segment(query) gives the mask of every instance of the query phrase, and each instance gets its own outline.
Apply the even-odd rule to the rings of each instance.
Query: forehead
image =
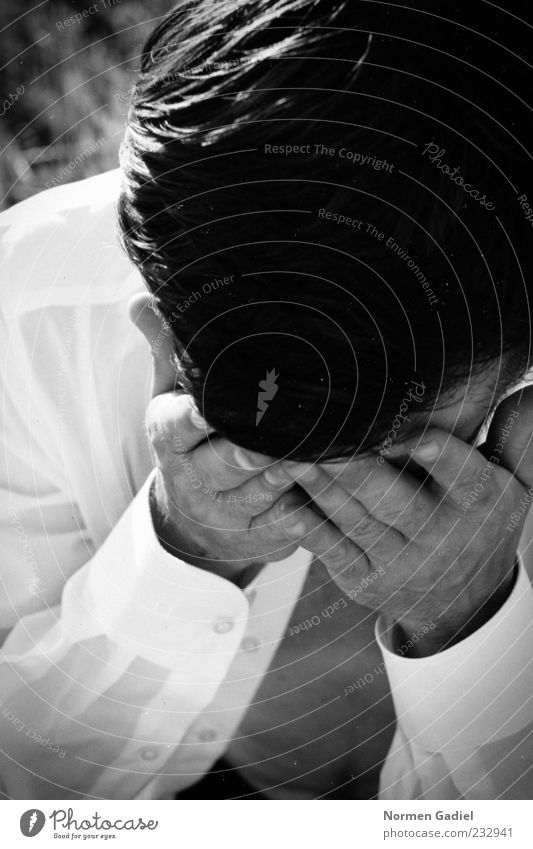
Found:
[[[420,412],[416,411],[417,404],[413,399],[412,392],[405,414],[406,420],[397,430],[390,428],[389,437],[396,445],[410,438],[422,438],[426,430],[432,427],[441,429],[472,445],[480,444],[485,438],[493,413],[505,394],[512,388],[523,382],[507,362],[500,358],[460,381],[453,390],[436,396],[433,406]],[[349,458],[326,461],[329,468],[338,472],[346,471],[346,464],[364,462],[368,452],[364,451]],[[383,445],[375,445],[369,453],[378,452]],[[529,381],[533,381],[533,373]]]
[[[403,438],[423,433],[428,427],[436,427],[447,431],[466,441],[471,441],[477,433],[497,404],[510,382],[510,376],[503,361],[498,360],[477,373],[470,375],[458,384],[453,390],[436,397],[433,408],[419,413],[411,407],[409,414],[409,426],[402,434]]]

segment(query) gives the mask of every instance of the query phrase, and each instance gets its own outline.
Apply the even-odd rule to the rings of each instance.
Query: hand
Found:
[[[130,317],[151,345],[154,366],[152,398],[145,417],[154,458],[158,471],[151,496],[153,521],[161,543],[171,553],[198,567],[210,570],[231,580],[239,580],[248,567],[259,562],[281,560],[295,551],[298,545],[289,542],[275,518],[261,522],[261,514],[276,503],[281,495],[294,486],[291,480],[277,488],[266,482],[262,471],[275,461],[268,457],[239,449],[229,441],[215,435],[195,409],[190,396],[175,390],[176,372],[171,362],[174,346],[170,329],[152,307],[150,295],[137,295],[129,302]]]
[[[432,654],[475,631],[502,604],[511,586],[520,527],[509,524],[521,501],[527,507],[533,496],[533,489],[527,489],[533,479],[532,421],[533,391],[528,389],[505,400],[496,413],[485,445],[476,450],[444,430],[433,428],[425,432],[423,442],[408,441],[387,452],[389,460],[380,465],[375,453],[348,462],[317,465],[282,463],[270,471],[278,473],[278,481],[291,480],[298,483],[325,515],[323,519],[309,505],[293,508],[290,500],[285,510],[286,536],[320,557],[337,584],[361,604],[384,613],[389,624],[397,623],[406,637],[427,630],[412,655]],[[402,463],[398,469],[390,461],[402,457],[402,451],[412,469],[412,460],[428,474],[422,484]],[[509,437],[495,454],[499,433],[513,409],[519,414],[512,421]],[[478,496],[468,510],[464,506],[470,492]],[[489,465],[491,456],[500,464]],[[283,498],[277,510],[285,506]]]

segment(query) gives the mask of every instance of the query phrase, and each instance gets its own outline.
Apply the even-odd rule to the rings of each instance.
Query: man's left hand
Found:
[[[412,459],[400,469],[388,461],[379,463],[377,454],[358,456],[355,460],[318,465],[284,462],[278,468],[280,476],[287,475],[304,489],[323,516],[310,505],[298,506],[291,495],[283,496],[277,512],[286,497],[284,528],[289,538],[319,557],[339,586],[360,604],[382,612],[391,624],[398,624],[406,636],[429,627],[425,637],[417,645],[416,655],[431,654],[450,645],[474,631],[498,609],[509,594],[522,524],[533,496],[533,469],[532,428],[533,390],[508,397],[497,410],[485,445],[477,450],[446,431],[434,427],[425,431],[422,441],[408,441],[388,452],[389,458],[406,456]],[[490,465],[496,440],[510,411],[517,411],[509,437],[500,446],[496,464]],[[413,461],[427,473],[423,482],[406,469]],[[468,493],[476,493],[475,499],[466,510]],[[514,524],[511,517],[519,512],[523,520]]]

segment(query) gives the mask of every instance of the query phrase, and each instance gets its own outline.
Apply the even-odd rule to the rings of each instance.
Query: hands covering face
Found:
[[[486,444],[477,450],[444,430],[433,428],[426,430],[422,440],[410,440],[389,450],[384,464],[375,453],[343,463],[307,464],[284,462],[268,470],[267,478],[295,481],[313,501],[300,507],[288,492],[269,512],[285,512],[284,527],[289,538],[320,557],[337,584],[358,602],[383,613],[407,634],[416,632],[422,625],[431,626],[432,636],[421,649],[422,653],[444,647],[478,627],[484,609],[486,618],[504,599],[510,587],[521,525],[509,521],[519,502],[529,499],[527,483],[533,478],[531,440],[533,394],[531,390],[508,397],[497,411]],[[496,456],[492,452],[500,431],[510,420],[513,432]],[[427,473],[422,483],[399,459],[403,456]],[[475,493],[475,499],[466,500],[469,493]]]
[[[533,389],[506,398],[495,415],[485,446],[475,449],[443,429],[427,428],[422,439],[397,443],[385,452],[385,461],[375,452],[346,461],[310,465],[281,461],[243,450],[213,433],[195,411],[187,395],[174,391],[175,372],[169,357],[174,348],[169,330],[150,306],[150,296],[137,296],[130,305],[131,317],[151,343],[154,360],[154,386],[146,420],[158,471],[155,496],[161,540],[174,554],[231,579],[252,563],[284,559],[300,545],[320,558],[341,589],[361,604],[380,611],[407,633],[431,625],[431,639],[420,650],[430,652],[442,648],[478,627],[509,591],[522,522],[510,521],[528,494],[533,478],[533,451],[530,446],[533,417]],[[491,453],[512,410],[513,429],[496,459]],[[413,462],[426,473],[424,482],[412,473]],[[474,491],[476,499],[466,499]]]

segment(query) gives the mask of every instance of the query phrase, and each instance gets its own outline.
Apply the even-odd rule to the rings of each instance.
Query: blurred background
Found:
[[[138,65],[140,51],[145,38],[167,11],[173,7],[173,0],[33,0],[0,0],[0,210],[46,188],[78,180],[117,166],[117,154],[127,110],[128,96]]]

